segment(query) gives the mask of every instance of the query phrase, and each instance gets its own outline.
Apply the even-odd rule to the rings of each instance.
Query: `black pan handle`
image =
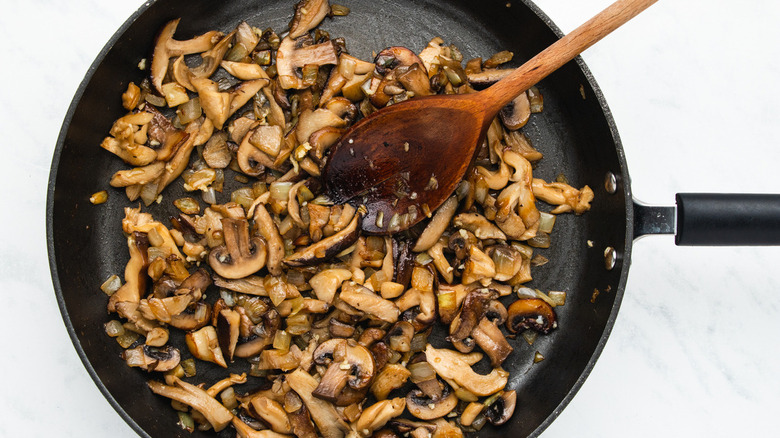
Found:
[[[635,221],[634,226],[635,238],[650,234],[675,234],[676,245],[689,246],[755,246],[780,245],[780,195],[772,194],[723,194],[681,193],[676,195],[677,207],[664,207],[648,206],[635,201]]]

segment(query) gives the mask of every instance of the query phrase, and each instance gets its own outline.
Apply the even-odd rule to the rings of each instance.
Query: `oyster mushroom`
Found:
[[[414,328],[412,324],[406,321],[398,321],[387,331],[385,342],[394,350],[400,353],[404,353],[410,351],[411,340],[414,335]]]
[[[210,49],[201,54],[201,62],[197,67],[189,68],[184,61],[184,56],[180,55],[173,63],[172,68],[172,75],[176,82],[190,91],[196,91],[191,82],[191,77],[205,78],[210,77],[220,65],[220,63],[230,47],[237,30],[235,30],[223,37]],[[244,26],[249,27],[244,21],[238,27]]]
[[[398,46],[392,46],[384,49],[377,54],[374,60],[375,68],[376,73],[383,76],[400,66],[411,66],[416,63],[417,64],[424,68],[423,61],[416,54],[406,47]]]
[[[327,369],[319,384],[312,394],[317,397],[340,406],[351,404],[352,400],[344,401],[345,389],[350,388],[357,391],[367,390],[376,372],[374,360],[370,352],[364,347],[351,340],[339,339],[332,339],[321,343],[314,352],[313,361],[319,365],[327,365]]]
[[[162,93],[162,82],[166,74],[170,59],[184,55],[204,52],[211,49],[222,37],[223,33],[216,31],[211,31],[186,41],[181,41],[173,39],[174,34],[181,19],[175,19],[168,22],[159,33],[156,40],[153,55],[150,74],[152,84],[157,91]]]
[[[326,269],[314,275],[309,281],[310,284],[317,298],[330,304],[334,303],[336,292],[341,286],[344,281],[349,280],[352,276],[351,272],[347,269],[336,268],[332,269]]]
[[[328,260],[334,257],[342,251],[350,246],[356,241],[359,236],[360,226],[364,214],[359,212],[352,217],[351,222],[343,229],[335,234],[294,253],[284,259],[284,263],[292,267],[298,267],[314,265]]]
[[[420,389],[416,389],[409,392],[406,397],[406,406],[410,413],[417,418],[424,420],[430,420],[443,417],[451,412],[457,405],[459,401],[454,392],[449,385],[445,385],[440,397],[436,398],[432,398],[427,395]]]
[[[257,230],[266,242],[268,254],[266,264],[268,271],[271,275],[278,276],[282,274],[282,263],[284,256],[284,243],[277,226],[266,209],[264,205],[260,204],[255,207],[253,218]]]
[[[410,371],[404,366],[400,364],[386,364],[381,370],[374,380],[371,387],[371,391],[378,400],[382,400],[386,399],[390,392],[403,386],[411,375]]]
[[[295,13],[290,26],[289,37],[295,39],[304,35],[319,25],[322,21],[330,12],[330,6],[328,0],[302,0],[295,5]]]
[[[512,416],[514,412],[516,404],[516,391],[510,390],[502,393],[493,403],[486,407],[484,414],[490,423],[494,425],[501,425],[507,422]]]
[[[188,332],[185,337],[186,343],[191,353],[198,359],[215,363],[226,369],[227,365],[225,360],[221,349],[220,349],[218,336],[215,328],[209,325],[204,327],[197,331]]]
[[[275,432],[282,434],[288,434],[292,433],[292,426],[289,420],[287,413],[280,403],[264,396],[258,396],[251,399],[251,406],[260,418],[270,425],[271,429]]]
[[[373,432],[383,427],[390,420],[401,415],[407,405],[407,400],[401,397],[390,400],[383,400],[376,403],[365,409],[355,424],[359,436],[364,437],[372,436]]]
[[[180,354],[179,350],[169,345],[161,348],[152,347],[148,345],[140,345],[136,347],[122,352],[122,359],[125,360],[130,367],[138,367],[146,371],[168,371],[176,367],[180,362]]]
[[[552,307],[543,300],[534,298],[527,298],[525,299],[520,299],[512,303],[507,310],[508,314],[506,324],[508,330],[513,333],[517,333],[527,329],[530,329],[543,334],[547,334],[552,330],[557,327],[556,316]]]
[[[454,196],[447,199],[437,211],[418,238],[411,251],[418,252],[425,251],[431,248],[439,239],[449,225],[457,209],[458,203],[457,197]]]
[[[220,130],[229,117],[245,104],[259,91],[264,87],[268,85],[270,81],[266,79],[259,79],[242,82],[236,86],[229,92],[221,92],[219,89],[219,84],[207,78],[200,78],[194,77],[190,79],[193,86],[198,93],[202,108],[207,117],[213,124],[216,129]]]
[[[291,373],[287,374],[285,381],[290,387],[294,391],[298,394],[308,410],[321,435],[326,438],[343,438],[350,429],[341,417],[333,404],[314,396],[313,393],[318,386],[318,380],[299,368]]]
[[[250,238],[248,222],[244,219],[235,219],[223,218],[222,223],[225,244],[211,250],[209,257],[209,264],[218,275],[230,279],[239,279],[255,273],[265,266],[267,252],[265,242],[259,237]]]
[[[281,41],[277,54],[276,63],[279,83],[283,89],[302,89],[307,88],[302,79],[298,77],[296,70],[306,65],[333,65],[338,63],[338,55],[335,47],[333,43],[329,41],[318,44],[300,47],[297,47],[297,40],[288,36]]]
[[[468,255],[462,275],[461,280],[463,284],[470,284],[479,281],[484,285],[488,283],[496,274],[496,269],[493,260],[475,245],[468,246]]]
[[[486,375],[477,374],[471,367],[462,357],[461,353],[446,349],[437,349],[428,344],[425,351],[426,358],[438,375],[447,381],[452,382],[458,386],[463,388],[478,396],[487,396],[495,393],[501,390],[505,387],[508,380],[508,373],[500,368],[494,368],[491,372]]]
[[[375,318],[390,323],[397,322],[400,312],[399,308],[392,301],[384,299],[369,289],[352,281],[343,284],[339,297],[340,300],[361,311]]]
[[[460,228],[465,229],[473,233],[477,238],[482,240],[487,239],[506,240],[507,236],[495,225],[483,216],[477,213],[460,213],[453,220],[453,226]]]
[[[148,253],[149,242],[147,234],[134,231],[127,237],[127,241],[130,254],[130,259],[125,267],[124,274],[125,282],[110,298],[108,302],[108,312],[116,312],[118,303],[125,302],[138,303],[142,295],[146,290],[147,278],[147,269],[149,264]]]
[[[148,382],[149,388],[155,393],[169,398],[185,404],[200,412],[203,416],[216,431],[220,431],[226,427],[234,417],[232,413],[218,401],[212,397],[204,390],[196,386],[183,381],[176,377],[172,377],[176,386],[169,386],[157,381],[152,381]]]
[[[284,406],[288,416],[294,434],[299,438],[317,438],[317,433],[308,410],[298,394],[294,391],[288,391],[284,397]]]
[[[202,302],[198,302],[192,304],[183,312],[173,316],[168,324],[173,327],[183,330],[196,330],[206,325],[211,318],[211,308],[209,304]]]

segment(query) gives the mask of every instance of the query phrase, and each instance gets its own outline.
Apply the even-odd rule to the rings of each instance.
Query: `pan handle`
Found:
[[[676,245],[689,246],[733,246],[737,245],[750,246],[780,245],[780,194],[725,194],[681,193],[676,195],[676,207],[664,207],[650,206],[634,201],[635,215],[634,231],[635,239],[650,234],[675,234]]]

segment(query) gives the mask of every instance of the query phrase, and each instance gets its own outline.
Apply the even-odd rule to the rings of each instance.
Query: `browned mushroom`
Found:
[[[316,364],[329,366],[317,387],[311,394],[340,406],[351,404],[352,400],[347,401],[342,398],[347,387],[357,391],[367,390],[376,372],[373,356],[367,349],[352,340],[338,339],[332,339],[322,343],[314,352],[313,359]]]
[[[215,327],[210,325],[204,327],[197,331],[188,332],[185,337],[186,343],[191,353],[198,359],[215,363],[227,369],[227,364],[219,344],[218,336]]]
[[[240,344],[235,348],[234,356],[244,358],[255,356],[260,353],[263,349],[273,344],[273,341],[277,331],[281,326],[281,319],[279,314],[276,309],[271,309],[262,314],[262,323],[256,326],[252,330],[252,336],[247,341]]]
[[[295,5],[295,13],[290,26],[289,37],[295,39],[307,33],[318,25],[330,12],[330,6],[328,0],[302,0]]]
[[[507,236],[502,231],[483,216],[477,213],[460,213],[453,220],[453,226],[460,228],[465,229],[471,232],[479,239],[487,239],[506,240]]]
[[[265,266],[266,258],[266,243],[259,237],[250,238],[248,222],[244,219],[234,219],[224,218],[222,222],[225,244],[213,249],[209,255],[209,264],[216,273],[224,278],[235,279],[242,278],[257,272]]]
[[[184,55],[203,52],[209,50],[219,41],[223,34],[217,31],[211,31],[199,36],[186,41],[181,41],[173,39],[174,34],[181,19],[175,19],[167,23],[159,33],[156,40],[152,61],[150,75],[152,84],[158,92],[162,93],[162,83],[167,71],[170,58],[174,58]]]
[[[479,347],[487,354],[491,361],[491,365],[495,368],[501,366],[513,349],[508,342],[498,326],[496,322],[491,321],[487,316],[483,316],[476,327],[471,331],[471,336]]]
[[[487,396],[496,393],[504,388],[508,380],[508,373],[500,368],[494,368],[489,374],[485,375],[477,374],[464,359],[462,354],[448,349],[437,349],[428,344],[425,351],[426,358],[438,375],[445,380],[450,381],[478,396]]]
[[[451,387],[445,385],[441,396],[437,398],[432,398],[426,395],[422,390],[416,389],[409,392],[406,397],[406,404],[407,408],[412,415],[423,420],[430,420],[443,417],[451,412],[457,405],[459,401]]]
[[[294,253],[284,259],[284,263],[292,267],[309,266],[326,261],[334,257],[342,251],[352,245],[358,238],[363,215],[364,214],[359,212],[353,216],[351,221],[347,227],[335,234]]]
[[[179,350],[169,345],[162,348],[153,347],[146,345],[140,345],[132,349],[128,349],[122,352],[122,357],[130,367],[138,367],[146,371],[168,371],[176,367],[180,362],[180,354]]]
[[[288,391],[284,397],[284,406],[291,424],[292,430],[295,435],[300,438],[317,438],[317,434],[308,409],[301,399],[295,391]]]
[[[216,327],[219,345],[224,355],[228,361],[232,361],[239,336],[239,332],[241,316],[237,311],[229,309],[223,309],[218,313]]]
[[[398,397],[391,400],[382,400],[370,406],[364,410],[358,419],[355,424],[356,429],[360,437],[369,437],[377,430],[381,428],[390,420],[401,415],[407,405],[407,401],[403,398]]]
[[[329,41],[318,44],[300,47],[297,47],[296,40],[289,36],[283,39],[277,51],[277,57],[276,61],[279,83],[283,89],[303,89],[307,87],[299,76],[296,70],[307,65],[317,65],[317,66],[338,64],[338,58],[337,52],[333,43]]]
[[[267,244],[268,255],[266,265],[270,274],[276,276],[282,275],[282,261],[284,257],[284,243],[277,226],[266,209],[264,205],[256,205],[253,218],[257,231],[264,239]]]
[[[517,333],[527,329],[530,329],[543,334],[547,334],[552,330],[557,327],[556,316],[552,307],[543,300],[534,298],[518,299],[510,305],[508,309],[508,315],[506,323],[508,330],[513,333]]]
[[[192,303],[184,312],[172,316],[169,325],[182,330],[196,330],[206,325],[209,321],[211,317],[211,308],[209,304],[202,302]]]
[[[232,413],[218,401],[212,397],[204,390],[196,386],[183,381],[176,377],[172,377],[176,386],[169,386],[156,381],[152,381],[148,382],[149,388],[155,393],[172,399],[190,406],[202,414],[215,431],[220,431],[226,427],[234,417]]]
[[[316,424],[321,435],[326,438],[343,438],[350,429],[332,404],[313,395],[313,391],[318,387],[318,381],[306,372],[299,368],[291,373],[287,374],[285,381],[300,397],[311,414],[311,418]]]
[[[343,284],[339,299],[362,312],[370,316],[385,322],[392,323],[397,321],[400,313],[398,306],[394,303],[381,297],[367,288],[352,281],[350,281]]]
[[[502,122],[507,129],[514,131],[519,129],[526,125],[530,117],[531,112],[529,99],[527,93],[522,93],[500,110],[499,115]]]
[[[191,82],[191,77],[205,78],[210,77],[220,65],[222,59],[229,49],[237,31],[236,30],[223,37],[210,49],[201,54],[201,62],[197,67],[189,68],[184,61],[184,55],[178,57],[171,67],[173,76],[177,83],[191,91],[196,91]],[[239,26],[249,27],[244,21]]]
[[[479,288],[473,290],[467,294],[462,304],[460,313],[455,317],[450,326],[450,333],[449,338],[453,341],[460,341],[471,335],[472,330],[478,325],[480,320],[484,315],[485,309],[487,302],[497,297],[495,293],[486,288]]]
[[[514,412],[516,404],[516,391],[512,390],[504,392],[489,405],[487,406],[484,415],[492,425],[500,425],[506,423],[512,416]]]
[[[416,252],[426,251],[434,245],[439,239],[449,224],[457,209],[458,203],[457,197],[449,197],[439,208],[431,220],[418,238],[412,250]]]
[[[142,295],[146,290],[147,278],[147,270],[149,262],[147,250],[149,246],[149,242],[147,234],[134,231],[127,237],[127,241],[130,254],[130,258],[125,268],[124,274],[125,282],[110,298],[108,302],[108,312],[117,312],[117,303],[124,302],[138,303]]]

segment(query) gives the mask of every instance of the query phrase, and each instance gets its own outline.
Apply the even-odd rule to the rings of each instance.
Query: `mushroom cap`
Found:
[[[370,351],[352,340],[340,339],[336,338],[324,342],[314,351],[313,361],[319,365],[329,364],[327,369],[317,387],[312,393],[316,397],[326,400],[341,406],[348,405],[360,400],[366,393],[376,372],[374,359]]]
[[[556,316],[552,307],[543,300],[534,298],[520,299],[512,303],[508,309],[508,315],[506,323],[507,329],[513,333],[517,333],[526,329],[531,329],[540,333],[546,334],[557,327]]]
[[[516,391],[512,390],[510,391],[506,391],[491,404],[487,408],[484,413],[489,422],[494,425],[502,425],[512,417],[516,404]]]
[[[431,420],[436,418],[440,418],[450,413],[457,405],[459,401],[454,392],[448,385],[443,385],[445,386],[441,397],[437,399],[430,399],[421,389],[416,389],[409,392],[406,397],[406,407],[413,416],[423,420]]]
[[[236,219],[224,218],[222,221],[225,244],[215,248],[209,253],[209,264],[219,276],[231,279],[239,279],[255,273],[265,266],[267,253],[265,241],[258,236],[250,238],[249,234],[248,223],[246,219]]]
[[[140,345],[134,348],[126,350],[122,353],[122,357],[130,367],[138,367],[147,371],[168,371],[176,367],[180,361],[180,354],[179,350],[169,345],[161,348],[153,347],[146,345]]]

